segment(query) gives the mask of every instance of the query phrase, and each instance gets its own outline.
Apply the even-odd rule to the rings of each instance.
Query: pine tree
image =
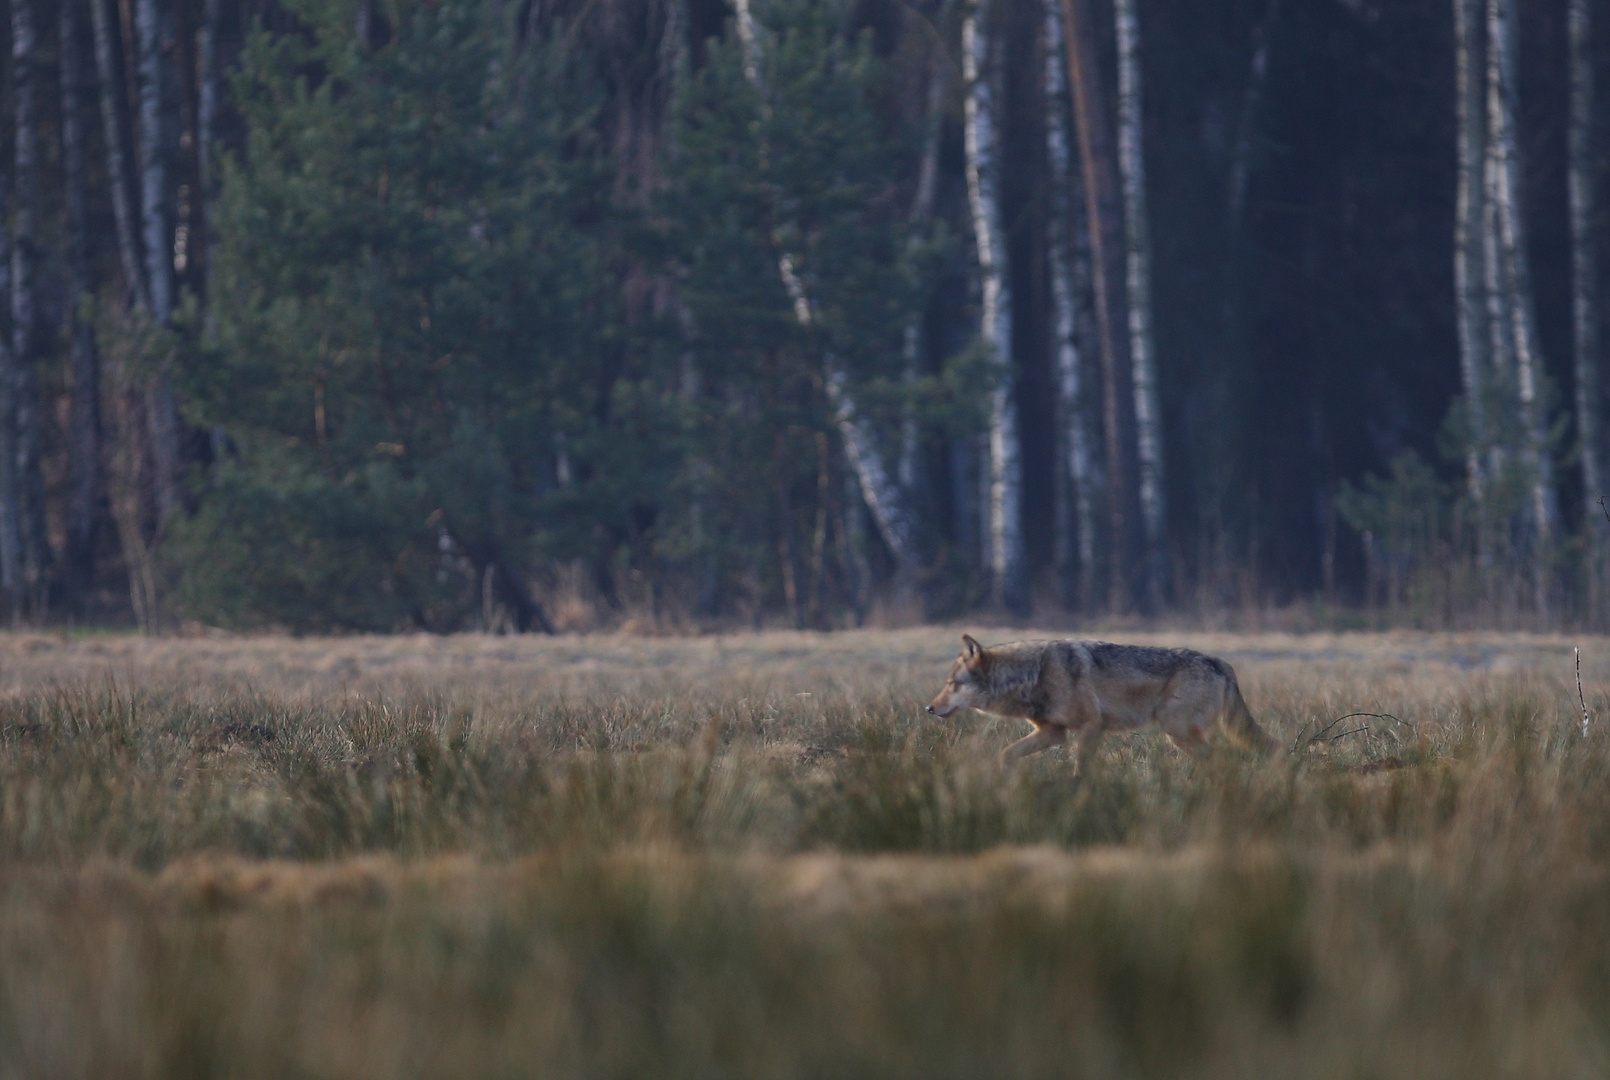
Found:
[[[627,475],[655,484],[652,461],[621,459],[621,451],[653,446],[649,433],[623,439],[619,426],[653,422],[653,403],[612,384],[596,395],[598,365],[619,327],[598,255],[598,229],[612,220],[596,157],[587,152],[589,102],[573,85],[558,48],[516,56],[500,51],[497,20],[472,8],[401,5],[386,48],[370,49],[342,2],[309,2],[300,9],[313,40],[256,35],[244,55],[249,154],[225,165],[212,289],[218,340],[188,361],[186,388],[202,419],[227,431],[239,457],[216,466],[196,517],[175,525],[182,598],[191,610],[224,622],[368,627],[457,625],[481,609],[483,581],[522,627],[548,625],[524,572],[530,554],[568,557],[595,543],[602,522],[634,512]]]

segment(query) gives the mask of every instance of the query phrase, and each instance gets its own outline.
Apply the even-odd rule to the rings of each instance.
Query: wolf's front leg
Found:
[[[1067,735],[1066,729],[1058,725],[1046,724],[1037,724],[1035,732],[1012,744],[1001,753],[1001,764],[1007,767],[1018,759],[1064,743]]]
[[[1075,755],[1074,777],[1083,777],[1104,733],[1104,727],[1099,723],[1093,723],[1081,728],[1078,734]]]

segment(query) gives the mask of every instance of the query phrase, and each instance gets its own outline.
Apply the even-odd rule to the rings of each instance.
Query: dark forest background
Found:
[[[451,631],[755,624],[822,626],[979,613],[1209,616],[1283,608],[1301,625],[1595,625],[1610,619],[1600,487],[1605,395],[1597,361],[1605,176],[1607,23],[1577,0],[764,0],[9,0],[1,151],[0,600],[18,623]]]

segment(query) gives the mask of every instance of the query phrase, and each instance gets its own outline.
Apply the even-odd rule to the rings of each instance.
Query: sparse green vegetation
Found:
[[[1586,647],[1588,702],[1599,720],[1583,734],[1567,644],[1543,637],[1194,637],[1232,660],[1259,720],[1290,745],[1352,708],[1395,714],[1342,725],[1287,760],[1258,761],[1225,745],[1204,769],[1147,734],[1112,739],[1081,786],[1054,753],[1003,777],[993,756],[1018,731],[978,716],[943,723],[919,712],[943,673],[949,632],[692,639],[4,640],[0,651],[0,1073],[9,1076],[1138,1076],[1556,1076],[1600,1074],[1610,1063],[1610,755],[1603,642]]]

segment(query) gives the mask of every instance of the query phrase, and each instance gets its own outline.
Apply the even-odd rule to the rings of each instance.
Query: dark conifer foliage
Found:
[[[1578,0],[1183,0],[854,0],[7,0],[0,166],[0,598],[7,618],[328,629],[541,630],[622,623],[843,625],[861,620],[952,616],[1000,605],[1048,619],[1157,608],[1193,614],[1294,604],[1326,621],[1557,625],[1610,618],[1606,535],[1591,486],[1602,471],[1604,245],[1607,25]],[[1005,339],[985,343],[980,220],[998,230]],[[969,203],[969,161],[984,168],[991,216]],[[990,143],[980,164],[967,125],[982,107]],[[988,39],[966,64],[963,25]]]

